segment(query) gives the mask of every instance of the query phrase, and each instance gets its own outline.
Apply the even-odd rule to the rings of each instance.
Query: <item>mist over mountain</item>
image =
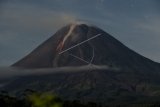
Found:
[[[52,36],[29,54],[19,61],[12,65],[13,66],[15,74],[11,76],[14,77],[11,81],[10,78],[7,83],[0,87],[0,90],[6,90],[15,94],[18,95],[26,89],[31,89],[40,91],[51,92],[55,93],[66,100],[73,100],[77,99],[81,101],[91,101],[104,103],[109,102],[121,102],[128,103],[142,101],[151,101],[149,100],[158,97],[158,101],[160,94],[160,64],[142,56],[130,49],[122,43],[113,37],[109,34],[97,27],[85,24],[71,24],[64,27],[58,31]],[[0,83],[4,83],[4,80],[1,80]]]

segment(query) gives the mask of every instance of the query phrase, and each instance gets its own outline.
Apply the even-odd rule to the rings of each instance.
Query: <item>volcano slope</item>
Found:
[[[28,75],[19,76],[15,78],[7,84],[0,88],[18,94],[26,89],[31,89],[41,91],[46,91],[53,92],[57,94],[66,100],[73,100],[77,99],[83,101],[89,101],[105,103],[123,103],[151,102],[155,102],[159,100],[160,92],[160,64],[152,61],[151,60],[140,55],[127,47],[113,37],[109,34],[97,27],[84,24],[71,24],[64,27],[58,31],[50,38],[34,50],[28,55],[19,61],[12,65],[12,67],[23,68],[21,72],[25,71],[29,71],[34,72]]]
[[[90,26],[83,24],[78,25],[74,24],[73,24],[66,26],[61,29],[54,35],[42,44],[32,52],[21,60],[11,66],[29,68],[50,68],[68,66],[78,66],[85,65],[92,60],[92,64],[99,65],[117,66],[118,67],[138,70],[142,69],[143,70],[150,71],[155,70],[153,71],[159,70],[159,64],[152,61],[136,53],[130,49],[125,46],[120,42],[107,33],[100,29],[96,27]],[[67,51],[63,52],[65,50],[71,48],[72,46],[73,48]],[[80,43],[82,43],[81,45],[75,46],[76,45]],[[85,60],[86,61],[79,60],[81,59],[77,59],[80,58]],[[76,58],[73,56],[77,56],[78,58]],[[89,41],[85,42],[83,42],[87,40]],[[92,59],[93,55],[94,53],[94,59],[93,57]]]

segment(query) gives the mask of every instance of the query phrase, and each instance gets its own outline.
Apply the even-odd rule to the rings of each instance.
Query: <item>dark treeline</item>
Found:
[[[79,100],[69,101],[63,101],[58,97],[52,94],[46,93],[40,93],[30,90],[26,90],[22,96],[20,97],[22,98],[9,95],[9,93],[5,91],[1,91],[0,94],[0,107],[101,107],[103,106],[99,104],[99,105],[93,102],[89,102],[85,104],[82,104]]]
[[[160,107],[160,104],[147,104],[131,105],[115,105],[117,104],[111,105],[106,105],[98,104],[93,102],[89,102],[84,104],[79,101],[80,100],[68,101],[64,101],[62,100],[58,97],[52,94],[46,93],[40,93],[30,90],[26,90],[20,99],[20,97],[14,97],[10,95],[6,92],[5,91],[1,91],[0,96],[0,107]]]

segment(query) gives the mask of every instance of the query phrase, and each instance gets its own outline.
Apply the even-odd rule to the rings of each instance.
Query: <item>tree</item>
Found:
[[[45,93],[41,94],[43,93],[34,93],[32,94],[27,97],[28,99],[31,103],[32,107],[62,107],[62,104],[59,98],[53,95],[54,94]]]

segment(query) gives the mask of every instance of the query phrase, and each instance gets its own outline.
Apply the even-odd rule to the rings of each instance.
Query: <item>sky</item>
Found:
[[[29,53],[39,45],[54,34],[56,31],[67,24],[77,22],[82,22],[91,24],[97,26],[107,32],[127,46],[133,50],[144,56],[153,60],[153,61],[160,62],[160,4],[160,0],[0,0],[0,66],[8,66],[14,63]]]

